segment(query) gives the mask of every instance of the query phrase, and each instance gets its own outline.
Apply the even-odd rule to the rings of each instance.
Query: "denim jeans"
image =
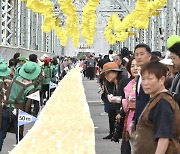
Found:
[[[17,117],[13,114],[12,113],[9,108],[5,108],[4,110],[3,108],[2,119],[2,125],[0,131],[0,150],[1,152],[4,140],[6,137],[7,132],[10,125],[11,124],[13,124],[15,130],[16,136],[16,141],[18,144],[18,132],[17,121]],[[23,134],[21,133],[20,132],[19,139],[20,141],[23,137]]]

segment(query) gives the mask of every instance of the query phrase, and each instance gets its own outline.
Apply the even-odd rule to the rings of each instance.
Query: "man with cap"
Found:
[[[2,123],[0,133],[0,152],[2,149],[2,147],[4,140],[6,137],[7,132],[10,131],[16,134],[16,140],[18,143],[18,134],[19,132],[19,139],[20,141],[23,137],[23,127],[20,127],[20,131],[18,132],[17,125],[18,124],[17,117],[18,109],[20,109],[26,112],[30,112],[31,100],[30,100],[25,97],[34,92],[33,89],[34,89],[33,80],[37,78],[39,75],[41,70],[39,65],[33,62],[29,62],[31,61],[27,62],[20,68],[19,74],[20,76],[14,78],[12,82],[9,90],[9,94],[7,96],[7,100],[4,104],[3,106],[2,117]]]
[[[5,93],[7,86],[5,80],[5,79],[9,74],[10,76],[10,70],[5,63],[0,63],[0,113],[2,113],[2,104],[5,100],[6,94]],[[1,127],[2,114],[0,114],[0,125]]]
[[[167,47],[170,52],[170,57],[171,55],[172,62],[174,66],[178,71],[178,72],[174,78],[170,91],[171,91],[174,97],[174,98],[179,105],[180,107],[180,36],[176,35],[173,35],[169,37],[167,41]]]
[[[42,104],[43,101],[41,89],[42,87],[42,83],[44,79],[44,76],[42,74],[42,70],[41,68],[41,72],[40,74],[33,82],[35,87],[35,91],[38,91],[39,89],[40,93],[40,104],[39,101],[36,100],[32,100],[32,102],[34,105],[33,111],[32,112],[33,116],[36,116],[36,118],[39,112],[40,106],[39,104],[43,105]],[[39,66],[38,62],[38,58],[36,54],[30,54],[29,57],[29,61],[31,61],[37,63]]]
[[[170,90],[172,83],[173,80],[175,75],[176,75],[177,71],[177,70],[174,66],[172,62],[172,59],[169,57],[170,53],[171,52],[167,51],[166,54],[165,58],[159,61],[161,63],[167,66],[168,70],[167,76],[164,84],[166,89],[169,90]]]
[[[24,56],[20,56],[18,59],[18,63],[15,68],[14,76],[19,76],[19,71],[22,66],[26,61],[26,57]]]
[[[0,71],[0,82],[3,82],[3,84],[11,82],[8,78],[7,80],[7,76],[9,78],[10,73],[7,74],[9,75],[4,75],[8,73],[7,72],[11,71],[10,70],[7,65],[7,62],[4,60],[5,59],[0,57],[0,68],[1,66]],[[1,91],[3,89],[1,88],[0,88]]]
[[[50,66],[51,60],[49,57],[46,57],[44,60],[44,65],[42,66],[42,70],[44,74],[44,79],[42,83],[42,94],[44,99],[48,100],[50,98],[49,87],[52,76],[52,71]],[[47,97],[46,95],[47,92]]]
[[[10,76],[10,68],[8,68],[8,66],[4,63],[0,63],[0,103],[2,103],[4,99],[4,91],[5,83],[5,79],[9,74]]]

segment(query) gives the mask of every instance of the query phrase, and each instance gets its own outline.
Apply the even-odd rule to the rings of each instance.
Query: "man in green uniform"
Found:
[[[1,58],[0,60],[0,113],[3,113],[2,112],[2,104],[4,101],[6,97],[5,92],[6,86],[7,88],[5,80],[8,75],[10,74],[10,70],[5,63],[2,63],[5,61],[1,61]],[[1,126],[2,114],[0,114],[0,124]]]
[[[20,56],[18,59],[19,61],[15,68],[15,71],[14,76],[19,76],[19,72],[23,64],[26,63],[26,57],[24,56]]]
[[[52,69],[50,65],[51,65],[51,59],[48,57],[47,56],[44,60],[44,65],[42,67],[43,72],[44,76],[44,81],[42,83],[42,94],[44,99],[48,100],[50,96],[49,90],[49,86],[52,76]],[[48,94],[46,97],[46,93]]]
[[[31,100],[25,98],[30,94],[33,93],[34,86],[33,84],[33,80],[35,80],[39,75],[41,71],[41,70],[40,66],[36,63],[32,62],[28,61],[30,62],[26,62],[21,68],[19,72],[19,74],[20,76],[14,78],[11,84],[7,98],[7,102],[3,104],[2,119],[2,124],[0,132],[0,151],[2,150],[2,146],[7,133],[8,132],[10,127],[13,126],[14,130],[13,134],[14,132],[16,135],[16,142],[17,140],[18,132],[19,134],[19,139],[21,140],[23,137],[23,126],[22,129],[21,127],[19,132],[18,131],[17,126],[18,122],[17,117],[18,109],[20,109],[26,112],[30,112]]]
[[[4,98],[5,88],[4,90],[5,86],[5,81],[4,81],[9,74],[10,74],[10,70],[6,64],[1,62],[0,63],[0,101],[1,105],[4,100]]]

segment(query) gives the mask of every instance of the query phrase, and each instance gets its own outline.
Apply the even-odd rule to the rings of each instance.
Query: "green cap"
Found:
[[[26,57],[24,56],[20,56],[18,59],[21,61],[27,61]]]
[[[176,35],[172,35],[168,38],[167,43],[167,48],[171,48],[172,46],[178,42],[180,42],[180,36]]]
[[[8,67],[5,63],[1,63],[0,66],[0,75],[1,77],[5,77],[9,75],[10,75],[11,69],[9,68]]]
[[[40,67],[37,63],[29,61],[25,63],[21,68],[19,72],[20,76],[21,76],[26,79],[31,80],[32,80],[36,79],[39,75],[41,71],[41,68]]]

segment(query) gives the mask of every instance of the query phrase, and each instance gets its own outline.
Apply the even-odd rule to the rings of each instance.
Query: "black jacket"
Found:
[[[180,72],[178,72],[175,77],[172,83],[171,89],[172,95],[173,93],[174,98],[179,105],[180,107]]]
[[[125,98],[124,89],[131,79],[129,79],[129,78],[125,76],[121,76],[119,79],[117,86],[113,83],[109,83],[106,79],[104,83],[106,88],[105,87],[105,92],[106,96],[109,94],[113,94],[115,96],[122,96],[122,98]],[[110,108],[113,110],[117,110],[115,111],[119,113],[121,109],[122,105],[123,104],[115,103],[110,103]],[[123,112],[122,110],[122,114],[126,114]]]
[[[148,103],[150,98],[149,95],[145,94],[143,89],[141,85],[140,86],[139,94],[137,90],[139,79],[138,80],[136,86],[136,107],[135,112],[134,119],[133,119],[135,123],[135,125],[137,124],[140,116],[145,107]]]

